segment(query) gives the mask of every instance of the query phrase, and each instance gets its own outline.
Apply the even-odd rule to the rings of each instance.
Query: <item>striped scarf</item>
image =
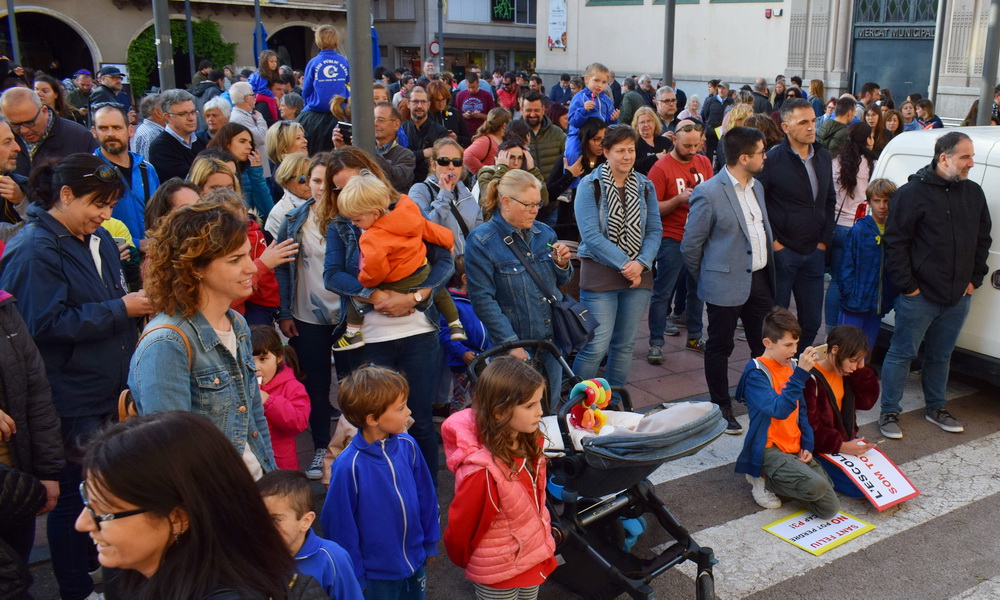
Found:
[[[622,198],[619,189],[614,180],[609,166],[605,164],[602,170],[601,180],[607,194],[608,204],[607,233],[609,240],[625,253],[631,261],[637,257],[642,247],[643,235],[643,227],[641,209],[641,202],[638,191],[638,180],[633,169],[625,179],[625,198]]]

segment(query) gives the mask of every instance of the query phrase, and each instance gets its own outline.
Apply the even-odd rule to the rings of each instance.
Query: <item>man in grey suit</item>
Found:
[[[742,319],[752,356],[760,356],[764,350],[761,335],[763,319],[773,306],[775,285],[773,269],[772,234],[767,215],[762,186],[753,178],[765,168],[764,135],[760,130],[745,127],[729,129],[724,139],[727,166],[715,176],[695,188],[690,201],[690,212],[681,246],[681,252],[689,271],[697,281],[699,297],[706,302],[708,318],[708,338],[705,350],[705,374],[712,402],[718,404],[728,423],[726,433],[736,435],[742,433],[742,428],[733,415],[728,379],[728,362],[734,347],[734,336],[738,319]]]

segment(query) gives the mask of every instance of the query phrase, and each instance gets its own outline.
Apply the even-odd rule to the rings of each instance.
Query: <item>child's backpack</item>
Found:
[[[737,385],[735,396],[737,401],[743,404],[746,404],[745,394],[746,380],[752,370],[748,370],[743,373]],[[755,368],[763,372],[773,389],[773,377],[771,373],[758,359],[751,359],[754,364]],[[797,365],[797,359],[792,358],[791,363],[794,369]]]

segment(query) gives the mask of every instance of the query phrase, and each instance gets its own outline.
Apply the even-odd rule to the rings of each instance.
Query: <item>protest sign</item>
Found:
[[[763,527],[764,530],[818,557],[825,552],[874,529],[875,526],[842,512],[831,519],[825,520],[807,511],[803,510],[781,519]]]
[[[865,495],[874,506],[880,511],[917,496],[919,492],[897,466],[877,448],[872,448],[860,457],[840,454],[820,454],[820,456],[829,461],[843,471]]]

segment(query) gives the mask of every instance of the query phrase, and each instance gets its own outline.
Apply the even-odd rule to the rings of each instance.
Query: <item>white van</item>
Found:
[[[907,132],[896,137],[884,148],[871,179],[886,178],[901,186],[917,171],[931,162],[935,141],[946,132],[959,131],[968,135],[973,142],[975,153],[975,165],[968,178],[984,188],[992,221],[992,245],[987,262],[988,272],[983,284],[973,296],[969,315],[958,340],[952,363],[953,369],[1000,385],[1000,127],[964,127]],[[891,330],[894,316],[892,312],[883,320],[883,329]]]

